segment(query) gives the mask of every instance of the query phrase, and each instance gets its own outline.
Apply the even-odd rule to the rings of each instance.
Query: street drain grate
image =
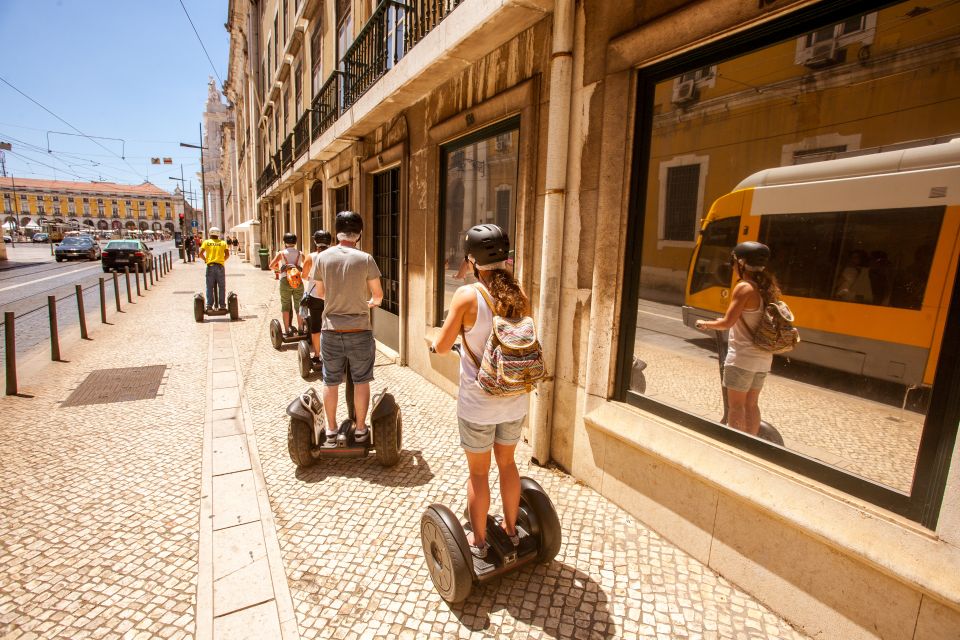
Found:
[[[240,316],[240,319],[244,320],[251,319],[255,319],[259,317],[257,314],[247,314],[249,315],[244,315]]]
[[[62,406],[77,406],[152,399],[156,398],[167,365],[153,365],[151,366],[108,369],[92,371],[67,399]]]
[[[176,290],[171,293],[176,294],[191,294],[195,293],[194,291],[184,290]]]

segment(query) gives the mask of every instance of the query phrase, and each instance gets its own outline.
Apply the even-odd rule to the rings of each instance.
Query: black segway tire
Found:
[[[202,324],[204,317],[204,300],[201,294],[196,294],[194,298],[194,313],[195,321]]]
[[[758,436],[759,437],[772,443],[780,446],[784,446],[784,441],[782,436],[777,429],[765,421],[761,421]]]
[[[306,340],[301,340],[298,345],[298,366],[301,377],[305,380],[309,380],[312,371],[310,353],[310,343]]]
[[[398,407],[394,412],[372,422],[376,461],[386,468],[395,465],[399,462],[402,445],[402,421],[400,411]]]
[[[560,551],[562,539],[562,531],[558,515],[552,502],[540,484],[531,478],[527,477],[521,477],[521,505],[531,512],[537,523],[537,531],[531,532],[539,537],[538,562],[547,563],[553,560]]]
[[[228,295],[227,302],[230,320],[235,321],[239,319],[239,309],[237,294],[231,291]]]
[[[270,321],[269,332],[272,346],[277,350],[280,350],[283,344],[282,335],[282,328],[278,319],[274,319]]]
[[[474,576],[472,568],[472,559],[462,526],[449,508],[439,504],[433,504],[426,510],[421,519],[421,539],[424,557],[432,582],[442,598],[449,603],[460,603],[468,597],[472,589]]]
[[[288,425],[288,451],[291,459],[297,467],[303,468],[308,467],[314,464],[315,460],[311,454],[312,434],[312,430],[310,425],[302,420],[291,418]]]

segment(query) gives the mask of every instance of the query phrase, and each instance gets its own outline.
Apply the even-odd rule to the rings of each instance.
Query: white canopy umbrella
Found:
[[[3,223],[2,226],[5,230],[13,230],[16,226],[14,222],[13,221],[10,221]]]
[[[37,223],[31,222],[22,226],[26,229],[32,229],[37,230],[41,228]]]

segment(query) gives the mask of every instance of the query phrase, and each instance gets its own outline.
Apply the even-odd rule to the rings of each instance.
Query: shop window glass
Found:
[[[512,243],[516,243],[516,199],[519,161],[519,118],[512,120],[443,147],[441,165],[442,211],[438,276],[439,280],[438,313],[438,324],[447,313],[454,293],[459,286],[475,281],[473,274],[464,264],[464,239],[466,231],[477,224],[488,223],[497,224],[507,231]]]
[[[780,21],[777,30],[745,36],[733,57],[721,42],[688,55],[689,65],[675,59],[640,71],[634,189],[627,247],[629,253],[617,384],[619,397],[929,525],[935,518],[927,506],[940,468],[918,462],[933,459],[939,439],[956,434],[957,418],[944,417],[950,402],[939,402],[938,371],[953,365],[943,359],[958,330],[953,304],[959,226],[945,199],[950,176],[929,171],[930,164],[903,171],[899,159],[882,170],[870,169],[891,151],[926,147],[923,152],[945,154],[942,163],[960,168],[960,154],[950,150],[960,108],[960,68],[956,66],[955,44],[960,36],[960,4],[941,4],[919,13],[909,1],[846,17],[840,8],[817,24],[814,11]],[[794,350],[767,363],[726,355],[730,332],[696,330],[697,321],[721,318],[727,310],[739,276],[729,257],[735,244],[753,239],[769,245],[772,257],[762,273],[776,280],[782,298],[794,312],[802,340]],[[830,40],[837,43],[827,65],[811,57],[797,65],[798,47],[817,47]],[[730,374],[730,366],[767,373],[757,395],[758,380],[742,389]],[[710,98],[691,90],[678,97],[677,86],[710,77]],[[759,402],[746,413],[740,403],[752,386]],[[732,330],[750,342],[741,318]],[[721,384],[721,363],[727,371],[727,394]]]

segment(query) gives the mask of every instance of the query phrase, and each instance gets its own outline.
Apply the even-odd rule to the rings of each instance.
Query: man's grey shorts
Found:
[[[325,330],[321,334],[321,352],[323,363],[322,375],[325,386],[334,386],[343,382],[346,365],[349,363],[351,378],[355,384],[365,383],[373,380],[373,370],[375,358],[375,342],[372,331],[349,332],[343,333]]]
[[[507,446],[514,445],[520,441],[521,431],[525,418],[514,421],[495,424],[481,424],[470,422],[458,417],[459,428],[462,448],[471,453],[480,453],[487,452],[493,447],[494,443]]]
[[[727,364],[724,369],[722,385],[735,391],[744,392],[762,389],[767,373],[750,371],[733,366]]]

